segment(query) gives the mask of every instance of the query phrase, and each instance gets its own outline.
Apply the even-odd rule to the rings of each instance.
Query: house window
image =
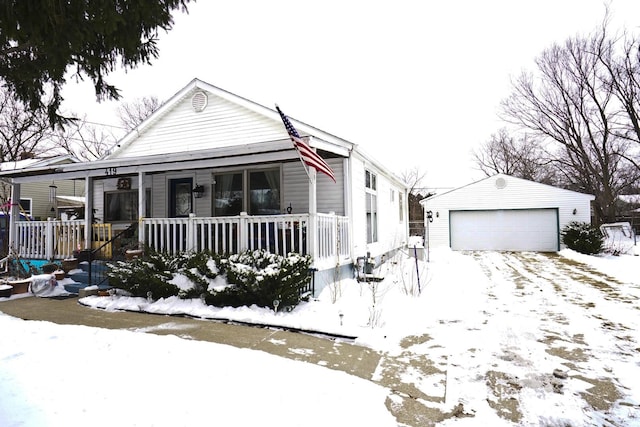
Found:
[[[214,187],[213,208],[214,216],[232,216],[239,215],[243,210],[243,172],[220,174],[214,177]]]
[[[399,192],[398,194],[399,210],[399,222],[402,223],[404,219],[404,207],[403,203],[404,197],[403,193]]]
[[[138,217],[138,193],[136,189],[131,191],[123,191],[109,192],[105,193],[105,222],[116,222],[120,221],[125,222],[130,222],[137,221]]]
[[[273,170],[266,170],[249,172],[249,213],[253,215],[267,215],[280,214],[280,172],[278,168]]]
[[[22,213],[27,216],[31,216],[32,214],[32,201],[31,197],[26,199],[20,199],[19,205]]]
[[[268,215],[281,213],[281,191],[280,168],[261,170],[247,170],[214,175],[214,204],[213,208],[214,216],[232,216],[239,215],[243,210],[253,215]]]
[[[378,238],[377,233],[377,223],[378,219],[377,210],[377,198],[376,175],[369,171],[365,171],[365,199],[366,213],[367,235],[367,243],[377,242]]]
[[[152,217],[152,192],[151,188],[146,188],[145,191],[145,217],[149,218]]]

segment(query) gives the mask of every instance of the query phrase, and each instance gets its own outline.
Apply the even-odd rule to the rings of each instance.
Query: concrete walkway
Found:
[[[340,340],[335,340],[299,333],[267,328],[245,326],[183,317],[147,314],[120,311],[114,312],[91,308],[79,304],[77,298],[57,299],[25,297],[0,301],[0,312],[22,319],[46,321],[64,325],[82,325],[99,328],[129,330],[162,335],[174,335],[188,339],[206,341],[262,351],[290,359],[317,364],[371,381],[388,388],[393,399],[388,398],[385,404],[401,425],[414,426],[429,426],[450,416],[423,404],[419,400],[441,401],[440,396],[433,398],[422,396],[417,399],[414,387],[402,383],[401,376],[405,369],[404,363],[414,363],[404,355],[399,358],[393,358],[370,349]]]

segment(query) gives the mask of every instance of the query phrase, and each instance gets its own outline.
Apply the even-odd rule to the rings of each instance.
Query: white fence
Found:
[[[153,218],[142,219],[138,236],[142,242],[155,250],[172,254],[188,251],[212,251],[218,253],[235,253],[247,250],[265,249],[272,253],[284,255],[290,252],[313,255],[315,265],[321,264],[335,265],[350,258],[349,222],[347,217],[330,214],[318,214],[314,217],[308,214],[256,216],[242,214],[238,216],[224,217]],[[35,259],[62,259],[72,257],[74,251],[85,246],[84,220],[59,221],[51,220],[48,221],[16,221],[16,236],[14,247],[21,257]],[[110,224],[94,224],[93,227],[103,228]],[[94,229],[92,234],[97,235],[99,230]],[[111,236],[111,227],[109,226],[109,237]],[[111,245],[108,254],[111,258]],[[314,228],[316,233],[309,233]],[[95,241],[92,247],[96,247]]]

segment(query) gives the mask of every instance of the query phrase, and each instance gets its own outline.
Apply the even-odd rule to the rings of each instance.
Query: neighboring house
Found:
[[[591,202],[594,196],[563,189],[502,174],[498,174],[459,188],[421,200],[425,213],[425,223],[430,247],[445,246],[457,250],[539,251],[559,251],[561,246],[560,232],[570,221],[591,222]]]
[[[59,218],[70,205],[83,206],[84,182],[76,180],[61,180],[49,178],[45,181],[24,183],[19,198],[19,212],[25,219],[42,220],[49,218]],[[31,158],[15,161],[0,163],[0,172],[7,172],[28,169],[49,168],[64,164],[69,164],[78,162],[70,156],[59,156],[59,157],[43,159]],[[10,207],[12,198],[10,181],[0,179],[0,199],[2,207],[0,211],[0,255],[6,254],[8,250],[8,222],[7,217]]]
[[[351,275],[354,261],[367,254],[377,259],[406,245],[408,233],[406,185],[380,163],[366,154],[355,144],[291,118],[292,124],[334,171],[337,183],[322,174],[308,176],[277,112],[201,81],[194,79],[118,143],[118,148],[105,159],[83,163],[63,165],[44,170],[25,169],[0,174],[13,182],[15,192],[35,178],[42,180],[78,179],[84,182],[87,189],[85,231],[95,222],[112,224],[115,232],[137,223],[136,241],[165,252],[209,250],[230,253],[248,249],[265,249],[277,253],[298,252],[312,255],[316,270],[316,289],[340,276]],[[38,251],[22,239],[20,249],[24,256],[37,256]],[[23,224],[15,224],[14,235],[20,240]],[[88,248],[91,233],[84,232],[82,244]],[[66,257],[67,253],[54,253],[53,257]],[[115,244],[114,253],[124,249]]]

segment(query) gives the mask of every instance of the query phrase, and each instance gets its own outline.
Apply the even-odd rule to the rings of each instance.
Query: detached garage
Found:
[[[424,207],[428,242],[430,247],[447,246],[455,250],[537,251],[549,252],[558,251],[561,245],[560,232],[571,221],[590,222],[590,205],[595,196],[580,193],[505,175],[499,174],[445,193],[433,196],[420,202]],[[428,218],[427,212],[431,212],[431,223]]]

